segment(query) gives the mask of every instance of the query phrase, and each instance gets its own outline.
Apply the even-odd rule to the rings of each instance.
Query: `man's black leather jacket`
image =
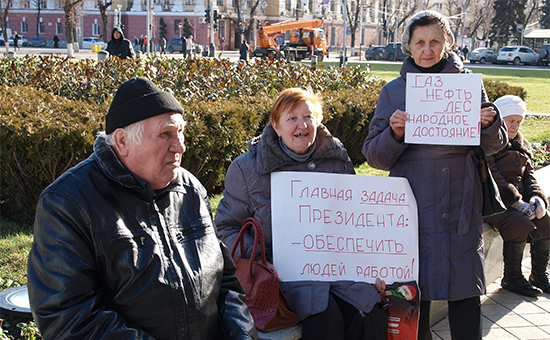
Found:
[[[33,315],[44,339],[258,339],[253,321],[245,304],[243,291],[234,273],[234,264],[226,247],[217,239],[206,190],[194,176],[182,168],[176,181],[164,189],[155,191],[128,171],[102,137],[97,137],[93,155],[64,174],[43,192],[38,203],[34,228],[34,241],[28,264],[28,289]]]

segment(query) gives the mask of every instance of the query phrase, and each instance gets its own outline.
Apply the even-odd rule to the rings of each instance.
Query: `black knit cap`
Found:
[[[183,113],[183,109],[181,105],[171,93],[160,90],[153,82],[145,78],[138,77],[129,80],[120,86],[116,93],[106,116],[106,126],[105,130],[106,134],[110,134],[118,128],[122,128],[139,121],[158,115],[171,112]]]

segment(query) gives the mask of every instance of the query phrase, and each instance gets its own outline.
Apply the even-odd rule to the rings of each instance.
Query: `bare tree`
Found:
[[[77,25],[77,15],[78,11],[82,8],[83,0],[63,0],[63,5],[65,20],[65,24],[67,43],[67,53],[69,58],[74,57],[73,44],[72,44],[74,40],[73,31]]]
[[[33,4],[36,6],[37,10],[37,16],[36,21],[37,19],[36,30],[36,36],[38,36],[40,32],[39,33],[40,21],[40,17],[41,9],[45,8],[46,6],[46,0],[33,0]]]
[[[236,29],[236,35],[243,34],[246,40],[250,41],[251,35],[254,30],[254,26],[258,23],[256,16],[261,14],[264,12],[260,5],[266,0],[235,0],[233,2],[235,10],[235,14],[231,14],[225,13],[223,16],[224,19],[227,19],[232,21]],[[248,23],[246,23],[245,17],[247,14],[249,18]],[[244,6],[244,1],[246,1],[246,6]],[[242,26],[238,26],[240,22]],[[242,31],[238,30],[242,27]]]
[[[395,29],[399,31],[400,27],[404,26],[412,15],[419,11],[429,7],[429,0],[382,0],[380,11],[381,14],[383,34],[387,39],[387,43],[392,41],[396,42],[400,39],[399,35],[395,40]]]
[[[494,15],[494,11],[493,7],[492,0],[478,0],[476,6],[472,6],[470,10],[469,15],[471,19],[470,24],[470,35],[476,39],[487,40],[491,31],[491,19]]]
[[[0,4],[1,26],[3,34],[3,39],[5,43],[6,54],[7,53],[9,52],[9,47],[7,29],[7,22],[6,18],[8,18],[10,8],[12,7],[12,0],[0,0]]]
[[[112,0],[97,0],[97,5],[99,9],[102,20],[103,28],[103,41],[107,44],[109,39],[108,28],[108,21],[107,10],[112,4]]]

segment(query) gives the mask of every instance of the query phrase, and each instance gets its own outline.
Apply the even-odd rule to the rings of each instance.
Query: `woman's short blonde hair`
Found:
[[[270,118],[270,122],[278,122],[283,112],[290,110],[294,110],[297,106],[304,102],[309,101],[313,106],[313,112],[319,125],[323,119],[322,106],[322,99],[317,95],[312,92],[313,91],[297,88],[289,88],[282,91],[279,95],[271,111]]]

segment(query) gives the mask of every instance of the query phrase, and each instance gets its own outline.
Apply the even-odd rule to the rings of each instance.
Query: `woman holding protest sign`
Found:
[[[218,207],[215,220],[219,237],[231,248],[235,242],[243,221],[249,217],[255,217],[260,223],[264,233],[268,261],[272,262],[272,240],[270,176],[272,172],[285,171],[320,172],[354,174],[353,165],[343,145],[322,124],[322,104],[320,98],[309,91],[293,88],[281,92],[271,112],[270,120],[261,135],[254,138],[248,143],[250,150],[236,158],[229,167],[226,175],[224,195]],[[280,282],[281,287],[292,309],[300,318],[303,326],[302,339],[306,340],[311,339],[365,339],[382,340],[386,338],[387,328],[387,315],[380,305],[381,297],[377,290],[382,291],[384,287],[383,282],[378,282],[376,286],[367,283],[347,281],[328,282],[322,281],[301,281],[297,282]],[[242,257],[250,257],[254,238],[248,233],[245,238],[245,254],[236,253]]]
[[[386,85],[382,89],[363,149],[363,153],[371,167],[390,171],[390,176],[404,177],[408,179],[417,200],[419,228],[419,286],[421,293],[421,302],[418,340],[432,339],[429,320],[431,300],[448,300],[449,318],[452,339],[481,340],[481,308],[479,296],[485,293],[482,207],[482,194],[476,158],[471,146],[447,145],[410,144],[404,141],[407,114],[405,110],[407,73],[464,74],[462,60],[450,49],[454,44],[454,38],[447,19],[436,11],[421,11],[410,18],[402,36],[402,50],[410,55],[403,63],[399,77]],[[497,152],[507,144],[506,128],[495,106],[489,101],[482,85],[480,121],[482,149],[489,155]]]

